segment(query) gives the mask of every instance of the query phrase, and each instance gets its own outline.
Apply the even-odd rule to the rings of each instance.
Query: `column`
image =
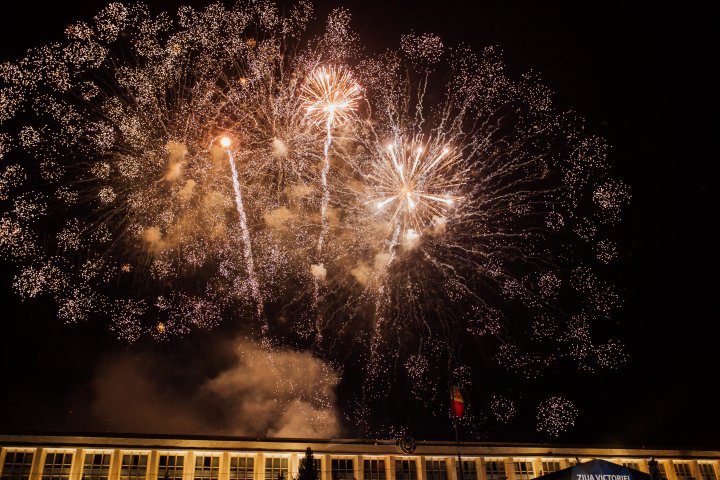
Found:
[[[84,460],[83,449],[77,447],[73,452],[73,457],[70,474],[70,480],[80,480],[82,472],[83,460]]]
[[[360,480],[362,477],[362,465],[360,464],[361,460],[361,456],[354,456],[353,458],[352,456],[353,466],[354,476],[355,480]]]
[[[508,480],[516,480],[515,470],[514,465],[514,459],[512,458],[505,458],[507,459],[502,459],[500,460],[504,462],[505,468],[506,476]]]
[[[183,475],[183,480],[193,480],[194,476],[195,460],[195,453],[192,451],[188,451],[185,456],[184,460]]]
[[[477,461],[478,479],[481,480],[487,480],[487,475],[485,469],[485,463],[486,461],[484,457],[482,458],[478,458]]]
[[[447,465],[447,476],[448,480],[458,480],[457,467],[457,461],[456,457],[450,457],[446,459]]]
[[[45,457],[45,449],[39,448],[34,449],[33,457],[29,478],[31,480],[41,480],[43,465]],[[25,449],[20,449],[19,452],[28,451]],[[28,449],[32,451],[33,449]]]
[[[542,467],[542,459],[540,458],[534,458],[531,462],[533,470],[533,474],[531,478],[538,477],[536,476],[544,475],[549,472],[544,472],[544,471]]]
[[[146,474],[146,479],[153,480],[157,480],[159,476],[158,473],[158,464],[159,460],[158,457],[159,455],[157,450],[153,450],[148,453],[148,458]]]
[[[257,464],[255,475],[255,480],[264,480],[265,476],[265,459],[263,453],[258,453],[256,460]]]
[[[288,480],[292,480],[291,479],[296,477],[298,473],[299,469],[299,462],[297,453],[291,453],[288,460]],[[304,452],[303,455],[304,457]]]
[[[219,473],[219,480],[229,480],[230,468],[230,455],[229,451],[223,451],[220,456]]]
[[[391,455],[390,454],[387,458],[387,479],[390,480],[396,480],[395,471],[395,457]],[[452,479],[450,480],[454,480],[456,479]]]
[[[118,480],[120,477],[121,468],[122,464],[122,451],[119,449],[115,449],[112,454],[110,469],[109,480]]]
[[[417,473],[417,480],[426,480],[427,476],[426,477],[425,464],[425,457],[423,456],[418,456],[415,458]]]

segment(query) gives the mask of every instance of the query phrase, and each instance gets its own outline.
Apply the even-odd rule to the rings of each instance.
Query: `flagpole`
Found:
[[[457,480],[465,480],[464,467],[462,462],[459,441],[459,435],[458,430],[457,419],[458,418],[454,417],[454,426],[456,443],[458,459],[459,470],[461,478]]]
[[[460,474],[460,478],[456,480],[465,480],[464,467],[462,461],[459,440],[458,420],[457,413],[454,406],[454,378],[451,369],[450,378],[450,390],[451,408],[451,412],[453,419],[453,423],[455,435],[457,453],[458,461],[458,470],[457,470]]]

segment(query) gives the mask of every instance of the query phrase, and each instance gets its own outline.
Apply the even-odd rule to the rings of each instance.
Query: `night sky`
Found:
[[[397,46],[401,34],[411,31],[437,33],[449,45],[465,42],[477,50],[490,45],[499,47],[509,71],[515,76],[534,69],[554,92],[558,108],[575,110],[587,120],[588,130],[605,137],[612,147],[610,160],[616,177],[628,183],[633,198],[617,233],[621,251],[615,281],[625,302],[617,317],[631,359],[620,371],[591,375],[572,374],[551,380],[555,384],[568,383],[565,393],[575,401],[581,413],[574,429],[556,440],[563,443],[641,446],[720,447],[720,416],[717,410],[718,366],[715,254],[717,243],[711,231],[718,212],[711,211],[712,167],[718,153],[705,148],[716,122],[706,89],[712,80],[707,74],[714,57],[704,51],[709,40],[708,16],[682,3],[671,9],[647,2],[524,2],[453,0],[435,2],[317,1],[317,18],[323,18],[334,6],[348,6],[363,43],[372,51]],[[214,332],[201,332],[172,345],[129,347],[119,342],[100,324],[63,325],[42,302],[21,302],[11,289],[13,267],[5,264],[0,279],[2,297],[0,431],[104,431],[104,423],[87,419],[91,383],[100,363],[112,358],[183,359],[183,350],[209,351],[214,347]],[[60,38],[64,27],[74,20],[90,18],[106,3],[101,1],[57,2],[17,2],[0,16],[0,61],[18,59],[26,49]],[[504,429],[486,433],[486,440],[551,441],[534,433],[532,424],[517,422]],[[411,429],[418,438],[449,438],[453,432],[439,424]],[[173,0],[152,7],[172,11],[182,3]],[[187,434],[208,434],[200,427],[194,426]]]

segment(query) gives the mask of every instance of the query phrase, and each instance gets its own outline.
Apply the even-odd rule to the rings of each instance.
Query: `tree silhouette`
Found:
[[[317,470],[315,466],[313,454],[311,448],[308,447],[306,450],[305,457],[301,461],[299,467],[298,473],[297,480],[318,480],[318,474]]]

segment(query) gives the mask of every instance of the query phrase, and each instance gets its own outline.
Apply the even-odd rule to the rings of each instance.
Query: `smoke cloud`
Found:
[[[123,353],[107,357],[98,367],[92,386],[93,396],[91,412],[107,430],[116,432],[227,435],[286,438],[338,438],[340,431],[339,414],[335,406],[335,388],[339,380],[338,374],[329,366],[309,353],[290,350],[267,351],[247,340],[234,340],[214,353],[224,357],[225,365],[211,375],[203,372],[208,366],[169,358],[152,352],[134,355]]]

